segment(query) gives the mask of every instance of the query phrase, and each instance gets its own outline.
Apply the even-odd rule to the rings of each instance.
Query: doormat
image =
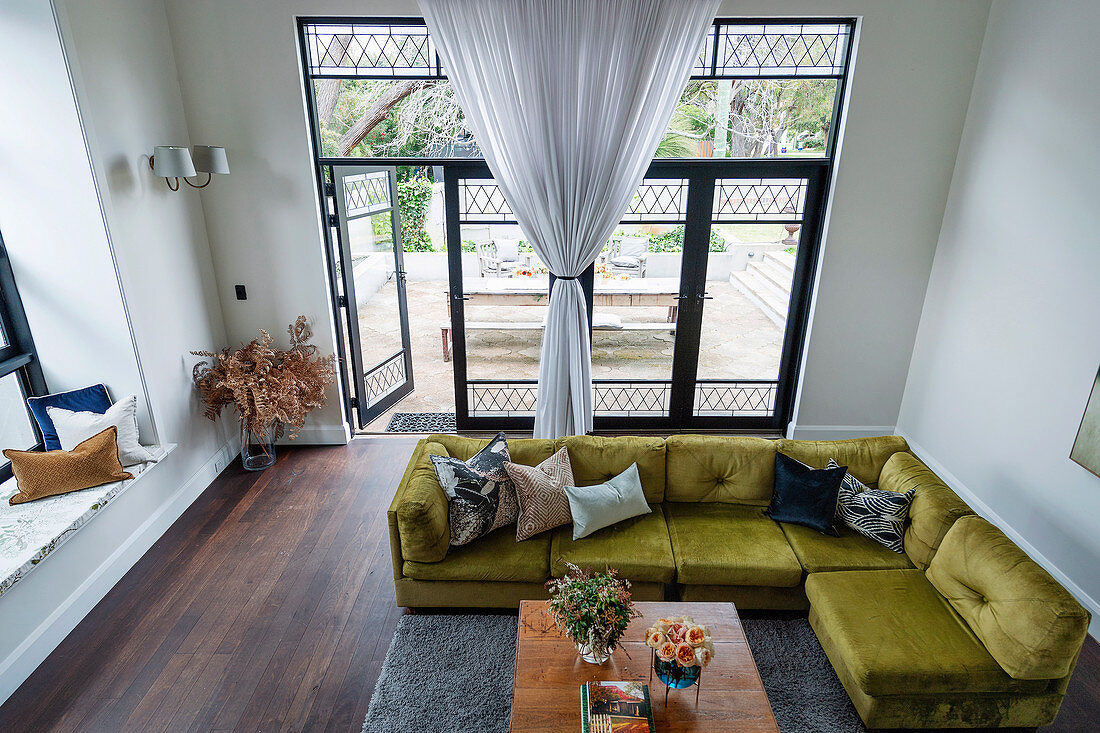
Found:
[[[456,421],[454,413],[403,413],[397,412],[392,415],[385,432],[412,433],[451,433],[456,432]]]

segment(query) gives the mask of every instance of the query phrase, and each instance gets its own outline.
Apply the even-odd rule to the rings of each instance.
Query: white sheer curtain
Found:
[[[558,278],[552,291],[541,352],[535,433],[536,438],[586,433],[592,426],[591,358],[586,304],[578,276],[592,263],[627,208],[662,138],[720,0],[420,0],[419,4],[447,74],[494,177],[537,254]]]

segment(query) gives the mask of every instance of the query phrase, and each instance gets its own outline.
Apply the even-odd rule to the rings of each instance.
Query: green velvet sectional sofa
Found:
[[[613,567],[632,581],[635,600],[661,600],[671,593],[686,601],[732,601],[741,609],[807,609],[811,625],[865,724],[870,728],[1034,727],[1054,721],[1086,634],[1090,615],[1070,594],[995,527],[979,517],[911,452],[903,438],[892,436],[843,441],[802,441],[687,435],[666,438],[574,436],[556,440],[521,439],[508,441],[513,462],[535,466],[563,446],[567,447],[577,485],[599,484],[637,462],[644,491],[654,511],[574,541],[569,525],[517,543],[514,527],[502,528],[469,545],[450,549],[447,504],[428,457],[431,453],[468,459],[488,442],[451,435],[432,435],[418,443],[388,513],[396,597],[401,606],[513,608],[523,599],[546,598],[545,580],[563,573],[567,561],[585,567]],[[834,458],[867,486],[899,492],[915,489],[902,555],[851,531],[836,539],[797,525],[779,524],[762,514],[772,495],[777,450],[818,469]]]

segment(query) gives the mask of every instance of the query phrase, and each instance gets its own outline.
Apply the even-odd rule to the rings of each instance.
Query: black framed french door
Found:
[[[792,409],[820,235],[827,166],[819,161],[731,161],[653,162],[606,253],[582,277],[589,309],[594,359],[593,381],[594,429],[598,431],[780,431],[786,428]],[[532,252],[505,251],[491,243],[523,236],[485,163],[468,163],[445,167],[445,209],[448,246],[450,328],[458,430],[530,430],[537,397],[537,364],[541,338],[540,311],[519,306],[546,308],[554,281]],[[669,252],[649,252],[641,269],[623,270],[615,264],[624,242],[643,233],[650,243],[672,241]],[[668,358],[649,359],[644,369],[633,368],[629,349],[601,348],[601,339],[626,339],[628,334]],[[495,356],[493,339],[504,340],[523,333],[529,374]],[[753,243],[754,232],[786,229],[787,240]],[[476,353],[488,343],[487,354]]]
[[[349,415],[353,409],[360,430],[414,390],[411,339],[395,166],[329,165],[326,172],[326,208],[329,214],[333,284],[341,320],[342,351],[350,369],[344,370],[348,382],[345,386]]]

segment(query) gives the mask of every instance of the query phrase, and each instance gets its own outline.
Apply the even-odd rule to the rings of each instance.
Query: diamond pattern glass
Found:
[[[404,353],[403,350],[365,374],[365,383],[367,403],[366,407],[372,406],[399,386],[407,382]]]
[[[468,384],[469,415],[474,416],[534,416],[537,391],[537,384],[533,382],[480,382]]]
[[[795,222],[801,221],[804,212],[807,184],[807,179],[727,179],[717,179],[714,194],[713,211],[714,221],[742,221]]]
[[[593,407],[595,415],[638,416],[667,416],[669,412],[669,404],[671,393],[671,381],[659,382],[618,382],[598,381],[593,383],[594,395]]]
[[[678,222],[685,220],[687,209],[688,179],[645,179],[639,187],[621,221],[626,222]]]
[[[500,188],[493,182],[466,182],[474,179],[463,179],[459,185],[459,217],[461,223],[516,223],[514,215]]]
[[[722,24],[717,30],[718,57],[714,75],[720,77],[794,76],[842,76],[849,37],[848,24],[768,25],[751,26],[735,24]]]
[[[346,212],[349,218],[376,213],[391,208],[388,174],[385,170],[380,172],[357,174],[344,177],[343,182]]]
[[[350,76],[394,78],[440,78],[434,45],[424,25],[356,24],[332,25],[319,23],[307,25],[305,29],[309,59],[310,73],[315,76],[345,77]]]
[[[694,404],[694,415],[699,416],[752,416],[769,417],[774,414],[778,382],[732,382],[709,381],[697,383]]]

